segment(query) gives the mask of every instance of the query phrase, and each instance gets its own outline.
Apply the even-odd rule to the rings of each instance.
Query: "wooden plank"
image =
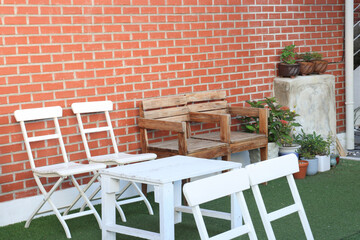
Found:
[[[265,147],[266,144],[267,146],[267,138],[265,137],[262,139],[260,138],[255,141],[249,141],[245,142],[237,143],[230,144],[230,149],[231,153],[234,153],[242,151],[248,150]]]
[[[346,150],[343,148],[338,138],[336,136],[336,148],[339,153],[340,156],[343,157],[347,156]]]
[[[213,123],[220,123],[221,119],[221,115],[219,114],[212,114],[200,112],[191,112],[189,113],[190,117],[190,121],[196,122]]]
[[[257,117],[259,116],[259,112],[260,108],[256,108],[240,107],[235,106],[233,107],[229,107],[229,110],[230,114],[235,115],[247,116],[252,117]]]
[[[204,158],[209,158],[209,159],[218,157],[228,155],[229,152],[228,147],[227,145],[223,145],[225,146],[208,148],[207,149],[195,152],[192,153],[187,156],[190,156]]]
[[[231,119],[230,115],[221,115],[220,124],[220,136],[221,142],[231,143],[230,142],[230,123]]]
[[[227,102],[225,101],[218,101],[216,102],[211,102],[195,104],[189,104],[188,107],[190,112],[201,112],[205,111],[214,110],[226,109],[227,107]]]
[[[186,99],[185,95],[176,95],[178,96],[174,96],[159,98],[150,99],[142,101],[142,106],[143,110],[155,109],[159,108],[177,106],[182,105],[186,105]]]
[[[269,115],[268,109],[259,109],[259,133],[263,134],[267,134],[265,135],[268,136],[268,113]]]
[[[187,137],[186,131],[185,133],[179,133],[178,136],[179,154],[182,155],[187,155],[188,152]]]
[[[185,122],[190,121],[190,117],[188,114],[186,115],[175,116],[171,117],[161,118],[162,121],[166,121],[181,122]]]
[[[182,122],[174,122],[158,120],[149,119],[139,118],[139,122],[138,124],[140,128],[150,129],[163,130],[173,131],[180,132],[185,132],[186,130],[186,123]]]
[[[194,102],[207,101],[218,100],[222,100],[226,98],[226,91],[222,91],[214,91],[208,92],[210,91],[204,92],[195,93],[187,94],[185,95],[188,103]]]
[[[181,106],[183,107],[177,107],[171,108],[161,109],[146,111],[144,113],[144,118],[151,119],[158,119],[168,117],[170,117],[184,115],[188,114],[188,108],[185,106]]]

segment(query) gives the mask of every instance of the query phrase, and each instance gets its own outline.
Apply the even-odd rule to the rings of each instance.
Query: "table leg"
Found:
[[[242,225],[242,215],[238,200],[235,194],[231,194],[231,228],[234,228]]]
[[[181,206],[182,206],[182,183],[181,181],[178,181],[174,182],[174,206],[175,208]],[[175,224],[180,223],[182,220],[182,212],[178,211],[176,211],[174,212],[175,216],[174,218]]]
[[[167,184],[160,185],[159,188],[159,206],[160,228],[160,239],[163,240],[173,240],[175,237],[174,215],[174,187],[172,183],[165,183]]]
[[[101,190],[102,202],[102,239],[105,240],[116,240],[116,234],[117,233],[108,231],[107,228],[108,226],[112,226],[116,224],[116,220],[115,205],[116,201],[115,196],[115,192],[118,191],[119,187],[119,180],[111,178],[111,177],[104,175],[101,178],[101,186],[102,192]]]

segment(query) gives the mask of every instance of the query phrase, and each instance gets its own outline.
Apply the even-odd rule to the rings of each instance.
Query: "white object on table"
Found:
[[[241,163],[230,162],[219,160],[213,160],[184,156],[174,156],[170,157],[131,165],[120,166],[103,170],[100,172],[102,177],[101,185],[102,189],[102,239],[111,240],[115,240],[118,233],[149,239],[171,240],[175,238],[174,224],[181,222],[181,212],[191,213],[191,208],[181,205],[182,194],[181,193],[181,180],[220,172],[226,170],[241,168]],[[125,180],[148,184],[158,187],[160,229],[160,233],[152,232],[116,224],[115,217],[115,193],[117,192],[120,180]],[[230,220],[233,228],[242,224],[242,218],[240,209],[236,203],[235,195],[231,195],[231,214],[207,210],[203,210],[203,215]]]

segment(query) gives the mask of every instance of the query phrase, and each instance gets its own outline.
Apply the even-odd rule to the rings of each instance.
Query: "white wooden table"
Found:
[[[116,233],[134,236],[146,239],[152,239],[171,240],[175,238],[174,224],[181,222],[181,212],[186,212],[191,213],[191,208],[181,205],[182,195],[181,187],[183,179],[202,176],[209,174],[216,173],[241,167],[241,163],[230,162],[219,160],[213,160],[182,156],[175,156],[171,157],[134,164],[105,169],[101,171],[102,205],[102,240],[116,240]],[[119,189],[119,184],[120,180],[125,180],[154,185],[156,198],[159,203],[160,233],[152,232],[116,224],[115,205],[115,194]],[[242,224],[241,212],[235,203],[235,196],[231,197],[231,213],[224,213],[215,211],[205,210],[203,214],[208,216],[231,220],[233,227]]]

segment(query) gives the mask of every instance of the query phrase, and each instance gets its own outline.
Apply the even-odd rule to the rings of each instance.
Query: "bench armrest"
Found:
[[[229,113],[232,115],[236,115],[252,117],[258,117],[259,119],[259,133],[266,134],[267,137],[268,135],[268,122],[269,110],[265,108],[257,108],[239,107],[235,106],[233,107],[229,107]]]
[[[152,119],[138,118],[139,122],[138,124],[140,128],[151,129],[160,130],[177,131],[175,132],[185,133],[186,131],[186,123],[184,122],[179,122],[167,121]]]
[[[198,122],[213,123],[219,123],[220,125],[220,138],[222,142],[230,143],[230,136],[231,116],[228,114],[219,114],[209,113],[195,112],[191,112],[189,113],[190,117],[190,121]]]

